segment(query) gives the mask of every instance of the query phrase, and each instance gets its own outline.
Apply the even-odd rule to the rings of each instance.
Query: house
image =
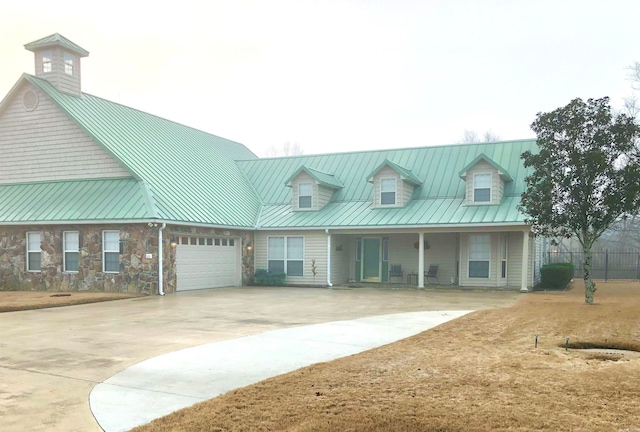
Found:
[[[353,281],[386,282],[395,277],[424,287],[429,266],[437,265],[437,280],[443,284],[527,288],[533,285],[533,246],[524,217],[517,209],[526,174],[519,154],[536,148],[534,140],[259,159],[243,145],[81,92],[81,60],[90,53],[57,33],[24,46],[35,58],[35,75],[23,74],[0,104],[0,281],[6,289],[98,290],[154,293],[249,284],[256,268],[287,273],[287,284],[329,286]]]

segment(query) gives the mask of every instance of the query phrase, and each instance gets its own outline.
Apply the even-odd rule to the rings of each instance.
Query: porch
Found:
[[[361,284],[401,288],[427,287],[437,289],[451,288],[496,289],[503,290],[512,289],[525,290],[532,285],[531,260],[533,255],[530,251],[533,242],[529,242],[529,233],[520,228],[488,231],[430,232],[410,233],[406,232],[331,234],[335,250],[340,252],[340,259],[331,259],[331,280],[334,285],[355,287]]]

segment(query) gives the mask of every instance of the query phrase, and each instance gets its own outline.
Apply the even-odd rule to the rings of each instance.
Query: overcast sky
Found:
[[[34,73],[33,56],[22,45],[57,32],[91,52],[82,62],[83,91],[194,127],[242,143],[262,157],[268,147],[298,142],[307,154],[358,150],[438,145],[459,142],[467,128],[481,133],[490,130],[505,140],[534,137],[529,127],[537,113],[566,105],[571,99],[610,96],[616,106],[631,92],[624,68],[640,58],[640,1],[535,0],[365,1],[301,1],[193,0],[150,2],[112,0],[101,2],[78,1],[0,0],[0,98],[4,96],[23,72]]]

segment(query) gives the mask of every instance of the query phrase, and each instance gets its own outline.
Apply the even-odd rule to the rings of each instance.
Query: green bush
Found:
[[[555,263],[542,266],[540,270],[541,280],[541,288],[546,289],[555,289],[562,290],[566,287],[573,277],[574,271],[574,267],[572,263]]]
[[[257,269],[254,275],[254,285],[263,286],[284,286],[286,274],[284,273],[271,273],[264,269]]]

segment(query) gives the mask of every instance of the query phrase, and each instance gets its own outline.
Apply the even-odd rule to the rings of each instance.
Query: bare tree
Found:
[[[475,131],[466,129],[464,133],[463,137],[460,143],[476,143],[480,142],[478,135]]]
[[[635,93],[623,99],[623,107],[622,112],[630,116],[635,117],[640,113],[640,104]],[[635,62],[634,64],[627,66],[627,80],[630,81],[631,88],[635,91],[640,90],[640,62]]]
[[[484,133],[484,142],[496,142],[501,140],[501,137],[492,131],[490,130],[489,130]]]
[[[481,139],[477,132],[473,130],[465,129],[463,137],[460,143],[472,143],[489,142],[493,142],[500,141],[501,137],[490,130],[486,131]]]
[[[303,155],[304,151],[300,144],[296,142],[294,143],[289,142],[285,142],[281,147],[271,146],[265,151],[265,157],[275,157],[292,156]]]

